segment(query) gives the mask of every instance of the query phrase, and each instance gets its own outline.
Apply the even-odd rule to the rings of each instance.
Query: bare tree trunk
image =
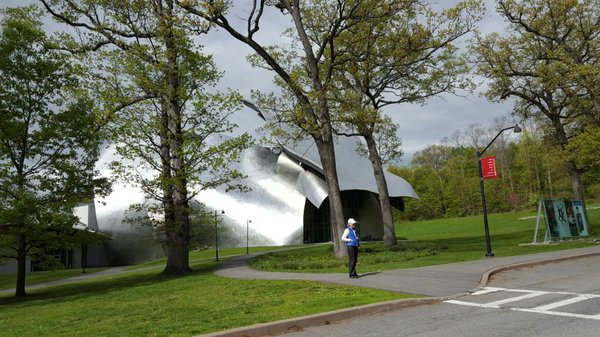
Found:
[[[161,180],[163,183],[163,198],[162,203],[164,215],[164,230],[166,237],[167,263],[163,273],[168,274],[175,274],[179,268],[177,267],[179,258],[177,253],[178,251],[176,236],[176,225],[172,186],[166,182],[172,180],[170,165],[170,151],[171,151],[169,135],[169,118],[165,101],[164,101],[161,109],[162,127],[160,138],[161,144]]]
[[[17,277],[16,284],[15,297],[20,298],[26,297],[25,285],[26,275],[26,264],[27,258],[26,239],[24,235],[20,234],[18,237],[17,260],[18,269],[17,270]]]
[[[364,137],[366,141],[369,153],[369,158],[372,164],[379,195],[380,208],[381,208],[384,233],[384,240],[386,245],[391,246],[397,244],[394,225],[393,221],[388,188],[383,168],[382,162],[377,149],[376,142],[372,135],[365,135]]]
[[[172,204],[172,227],[167,236],[168,244],[168,254],[167,263],[163,273],[170,274],[183,274],[191,271],[189,264],[190,231],[189,208],[187,197],[187,180],[184,173],[181,105],[178,92],[180,87],[178,63],[178,50],[172,30],[174,26],[173,8],[175,4],[171,1],[167,1],[166,13],[162,16],[167,31],[165,35],[165,44],[169,61],[168,66],[165,70],[166,79],[165,100],[167,104],[162,107],[166,109],[166,121],[169,152],[168,163],[171,177],[173,181],[165,182],[170,189]]]
[[[334,252],[337,258],[342,258],[347,256],[347,251],[345,246],[345,242],[341,241],[341,236],[345,228],[345,223],[336,166],[335,159],[335,154],[332,136],[329,132],[329,136],[319,137],[313,137],[317,147],[323,168],[326,183],[328,190],[329,198],[332,240],[334,244]]]
[[[170,145],[170,168],[172,172],[174,183],[167,183],[171,190],[172,210],[172,227],[167,236],[168,244],[168,253],[167,264],[163,272],[167,274],[183,274],[191,271],[189,264],[190,231],[189,211],[189,207],[187,199],[187,180],[182,172],[183,166],[181,159],[182,145],[180,113],[174,105],[169,114],[170,133],[172,134]]]
[[[181,197],[174,197],[175,210],[174,214],[174,222],[175,224],[172,229],[168,234],[168,250],[167,263],[163,272],[165,274],[171,274],[175,275],[179,274],[183,274],[191,271],[189,264],[189,248],[190,244],[189,223],[189,218],[186,216],[187,212],[185,206],[181,201]],[[176,192],[175,195],[181,194]]]
[[[171,162],[170,166],[173,171],[174,183],[172,187],[173,214],[174,226],[170,239],[168,259],[164,272],[171,274],[182,274],[191,271],[189,264],[190,230],[189,211],[189,207],[187,199],[187,181],[183,173],[183,166],[181,158],[182,149],[181,148],[183,143],[179,109],[175,107],[171,110],[170,129],[174,136],[171,142]]]
[[[580,200],[584,201],[584,193],[581,181],[581,173],[576,164],[574,160],[570,160],[566,162],[571,180],[572,188],[574,197]],[[557,113],[551,117],[558,143],[564,151],[568,144],[568,138],[565,129],[564,125],[560,122],[560,114]]]
[[[566,164],[568,164],[569,172],[570,175],[574,198],[580,200],[584,201],[585,196],[584,195],[584,191],[583,186],[581,180],[581,174],[579,170],[578,170],[574,161],[570,161]]]
[[[345,242],[341,241],[341,235],[345,228],[345,224],[337,171],[335,160],[335,153],[333,141],[333,133],[328,105],[326,101],[327,94],[326,89],[323,85],[319,68],[319,61],[315,56],[310,39],[305,29],[300,10],[300,1],[294,0],[292,6],[288,8],[292,17],[300,41],[303,47],[305,56],[305,65],[310,75],[312,84],[312,88],[317,94],[316,104],[312,105],[312,114],[319,122],[319,132],[310,132],[317,146],[322,164],[329,195],[332,238],[334,245],[334,250],[336,257],[341,258],[347,256],[347,251],[345,246]],[[304,94],[296,95],[301,102],[305,99]],[[292,88],[298,85],[293,83]]]

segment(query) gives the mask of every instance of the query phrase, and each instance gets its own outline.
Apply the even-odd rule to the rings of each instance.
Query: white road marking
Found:
[[[536,297],[549,294],[548,292],[540,291],[536,291],[534,292],[528,293],[524,295],[513,297],[506,299],[488,303],[488,305],[492,306],[493,307],[500,307],[500,305],[513,302]]]
[[[505,290],[505,288],[486,287],[471,294],[472,295],[474,296],[486,294]]]
[[[443,302],[447,303],[460,305],[484,308],[493,308],[497,309],[500,307],[491,307],[486,304],[484,304],[469,302],[453,300],[448,300]]]
[[[568,299],[552,303],[546,305],[533,308],[531,309],[534,310],[545,311],[549,311],[556,308],[580,302],[586,300],[590,299],[590,297],[588,296],[579,296]]]
[[[579,318],[585,319],[600,320],[600,315],[592,315],[580,314],[564,312],[552,311],[543,311],[531,309],[519,308],[512,308],[510,309],[516,311],[527,312],[545,314],[568,317]]]
[[[581,302],[587,300],[600,298],[599,294],[582,294],[570,292],[555,292],[532,290],[489,287],[485,287],[480,290],[473,293],[469,296],[479,296],[492,293],[504,292],[517,293],[525,293],[524,295],[516,296],[487,303],[477,303],[464,301],[452,300],[445,301],[445,303],[467,306],[483,308],[500,309],[501,305],[546,295],[561,295],[574,296],[571,298],[532,308],[526,308],[512,307],[507,309],[515,311],[527,312],[545,314],[568,317],[587,319],[600,320],[600,314],[590,315],[556,311],[552,310],[560,307]]]

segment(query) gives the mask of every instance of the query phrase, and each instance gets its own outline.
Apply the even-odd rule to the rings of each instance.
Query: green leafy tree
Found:
[[[215,93],[214,88],[220,76],[211,57],[203,54],[192,37],[196,35],[194,20],[172,0],[80,1],[40,0],[54,18],[82,32],[83,41],[65,46],[76,51],[97,51],[89,56],[96,69],[90,73],[96,81],[95,91],[117,152],[122,160],[114,162],[112,167],[117,176],[139,187],[145,192],[146,202],[131,206],[138,211],[145,211],[150,216],[142,218],[162,231],[167,253],[167,262],[163,274],[182,274],[190,271],[189,258],[192,208],[189,203],[200,191],[224,185],[231,188],[243,188],[235,183],[241,176],[240,172],[230,168],[230,163],[237,160],[242,150],[251,144],[248,134],[233,138],[220,138],[219,134],[229,134],[236,127],[226,119],[238,106],[241,98],[235,93]]]
[[[485,37],[479,37],[472,48],[478,59],[478,72],[491,80],[487,95],[490,99],[501,100],[512,98],[517,99],[513,112],[524,117],[543,116],[553,140],[553,144],[563,152],[571,147],[571,139],[581,133],[588,123],[597,123],[599,119],[598,101],[600,68],[599,58],[600,54],[600,14],[597,0],[563,0],[557,1],[535,0],[525,2],[509,0],[498,2],[498,11],[509,23],[509,35],[503,36],[495,33]],[[576,198],[584,199],[584,191],[581,180],[581,174],[586,169],[576,161],[563,154],[571,179],[573,194]]]
[[[545,179],[544,148],[540,139],[535,137],[535,134],[528,130],[524,130],[517,149],[516,162],[516,166],[519,168],[520,176],[517,183],[523,188],[522,193],[525,193],[525,199],[533,205],[538,201],[539,197],[542,193]]]
[[[476,160],[475,149],[462,146],[452,148],[452,155],[450,156],[446,170],[452,178],[449,181],[449,191],[446,195],[456,199],[456,203],[450,203],[455,205],[454,216],[464,216],[478,214],[481,208],[481,197],[479,189],[479,182]]]
[[[340,38],[341,34],[357,23],[372,19],[380,14],[369,12],[372,2],[355,0],[335,1],[318,0],[312,1],[286,0],[275,1],[255,0],[250,2],[248,16],[242,19],[242,26],[231,22],[229,17],[234,1],[220,1],[190,0],[178,2],[188,11],[223,29],[237,40],[249,46],[256,52],[255,63],[277,74],[277,82],[284,91],[280,105],[272,110],[277,113],[279,121],[285,122],[313,140],[319,153],[327,188],[330,208],[331,228],[335,255],[340,258],[346,255],[345,245],[340,239],[345,224],[335,160],[334,143],[336,117],[332,109],[334,105],[329,94],[333,86],[335,62],[330,61],[336,55],[328,53]],[[291,50],[268,46],[256,39],[262,23],[263,16],[267,10],[289,16],[291,28],[287,30],[287,36],[291,38],[293,45]]]
[[[600,151],[597,150],[600,148],[600,128],[593,125],[588,125],[583,131],[571,139],[570,142],[566,148],[566,153],[570,159],[576,162],[577,166],[582,168],[585,171],[600,167]]]
[[[388,106],[405,103],[423,103],[432,96],[467,88],[470,83],[464,76],[469,71],[466,60],[458,55],[454,42],[472,30],[483,12],[481,1],[464,1],[452,8],[435,13],[425,1],[397,1],[374,0],[360,8],[371,13],[372,19],[357,22],[344,31],[336,43],[326,51],[333,55],[325,59],[335,64],[333,100],[339,103],[337,117],[347,127],[364,138],[378,188],[380,204],[383,215],[385,243],[391,246],[396,243],[395,232],[386,181],[377,136],[391,122],[382,115],[382,109]],[[315,11],[313,21],[321,21],[325,19],[320,12]],[[331,67],[326,62],[324,67]]]
[[[426,169],[428,173],[427,184],[428,203],[434,210],[435,217],[443,216],[449,211],[446,199],[446,190],[447,182],[444,175],[443,170],[449,160],[450,150],[449,148],[437,145],[427,147],[423,150],[416,153],[412,161],[412,164]]]
[[[444,146],[433,145],[415,154],[409,167],[391,167],[389,171],[406,178],[420,196],[420,200],[412,200],[407,203],[406,210],[401,216],[410,219],[426,219],[480,214],[482,210],[476,161],[476,147],[464,144],[479,141],[485,143],[483,139],[474,139],[470,133],[475,127],[470,126],[465,132],[455,132],[450,142],[447,138],[443,140]],[[500,158],[497,162],[499,178],[487,181],[486,195],[488,202],[488,212],[501,212],[536,207],[541,196],[569,197],[571,188],[570,176],[563,158],[563,151],[547,145],[548,132],[544,130],[548,125],[530,120],[523,124],[523,132],[519,138],[499,137],[494,145],[490,147],[489,154]],[[597,156],[597,151],[592,150],[597,143],[595,134],[583,133],[571,140],[587,143],[574,145],[578,152],[573,153],[573,158],[583,164],[589,165],[590,169],[582,176],[583,182],[588,186],[587,193],[594,195],[597,191],[600,171],[594,161]],[[498,122],[494,122],[489,128],[476,128],[479,135],[496,134]],[[506,121],[500,121],[500,125],[506,125]]]
[[[94,179],[94,166],[98,156],[99,140],[95,128],[95,117],[90,99],[80,98],[77,91],[80,82],[76,76],[72,58],[68,54],[56,50],[52,41],[45,34],[39,20],[40,12],[31,7],[5,9],[2,14],[0,41],[0,257],[16,259],[18,266],[15,297],[25,297],[26,260],[28,256],[36,260],[44,260],[49,249],[71,248],[78,243],[72,227],[79,222],[73,211],[79,201],[92,199],[99,181]]]

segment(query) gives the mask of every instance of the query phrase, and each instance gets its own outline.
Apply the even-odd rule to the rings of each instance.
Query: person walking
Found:
[[[357,278],[359,277],[355,269],[358,257],[358,253],[359,239],[356,233],[355,228],[357,223],[354,218],[349,218],[347,222],[347,227],[344,231],[341,240],[344,242],[346,242],[347,248],[349,275],[350,278]]]

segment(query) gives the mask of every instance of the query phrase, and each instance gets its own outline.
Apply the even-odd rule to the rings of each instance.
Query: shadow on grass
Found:
[[[0,305],[19,304],[22,306],[35,306],[39,300],[56,303],[66,302],[81,298],[85,298],[93,301],[92,297],[106,294],[110,292],[158,284],[178,279],[193,277],[200,277],[211,274],[216,266],[213,262],[209,264],[193,266],[192,271],[188,273],[180,275],[173,275],[163,274],[159,272],[147,271],[130,272],[72,283],[44,288],[29,290],[27,297],[23,298],[8,297],[13,295],[7,295],[0,297]]]

